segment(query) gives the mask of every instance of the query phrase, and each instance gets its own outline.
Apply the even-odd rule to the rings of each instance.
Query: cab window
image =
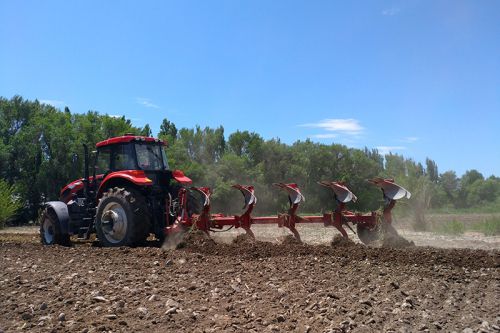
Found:
[[[133,170],[137,169],[136,166],[131,144],[125,144],[121,145],[114,146],[113,153],[113,163],[112,168],[114,171],[121,170]]]
[[[100,149],[99,148],[98,152],[96,164],[96,173],[99,174],[104,174],[110,171],[110,161],[111,151],[110,147],[104,147]]]
[[[136,143],[135,148],[137,156],[137,162],[139,167],[144,170],[167,170],[167,165],[166,167],[165,162],[164,153],[162,152],[162,148],[159,144]]]

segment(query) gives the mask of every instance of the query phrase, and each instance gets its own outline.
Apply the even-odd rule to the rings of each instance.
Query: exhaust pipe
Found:
[[[84,189],[85,197],[88,198],[89,198],[89,180],[90,182],[89,175],[89,157],[88,146],[85,144],[83,144],[84,150],[84,182],[83,180],[84,185]]]

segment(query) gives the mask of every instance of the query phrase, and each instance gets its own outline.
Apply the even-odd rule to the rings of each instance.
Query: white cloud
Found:
[[[122,115],[109,115],[109,117],[116,118],[122,118]]]
[[[311,137],[321,139],[325,139],[334,138],[338,136],[337,134],[331,133],[327,133],[323,134],[319,134],[311,135]]]
[[[407,148],[403,146],[378,146],[376,148],[381,155],[385,155],[398,150],[404,150]]]
[[[55,107],[64,105],[65,103],[64,101],[56,100],[44,99],[39,100],[39,102],[43,104],[47,104],[51,105]]]
[[[400,9],[399,8],[391,7],[393,8],[388,8],[383,10],[382,13],[382,15],[387,16],[392,16],[397,15],[400,11]]]
[[[152,108],[160,108],[159,106],[155,104],[148,98],[146,98],[138,97],[137,99],[136,97],[136,102],[141,105],[145,107]]]
[[[303,127],[320,128],[330,132],[336,132],[342,134],[353,135],[357,135],[362,133],[364,129],[359,123],[359,121],[355,119],[325,119],[316,123],[310,123],[299,125]]]
[[[406,137],[402,140],[403,142],[412,143],[417,141],[420,139],[417,137]]]

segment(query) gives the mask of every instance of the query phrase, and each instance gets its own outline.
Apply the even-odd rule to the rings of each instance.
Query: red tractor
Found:
[[[165,142],[154,138],[127,134],[97,143],[93,166],[89,167],[89,149],[84,145],[85,156],[84,160],[85,170],[84,178],[73,181],[60,191],[60,201],[47,202],[40,218],[40,231],[42,243],[48,245],[54,244],[69,245],[71,235],[77,235],[82,239],[88,239],[94,231],[103,246],[128,246],[142,244],[152,232],[160,240],[164,238],[165,228],[184,215],[191,215],[201,208],[191,191],[182,186],[192,182],[180,170],[170,171],[164,149]],[[89,168],[93,172],[91,177]]]

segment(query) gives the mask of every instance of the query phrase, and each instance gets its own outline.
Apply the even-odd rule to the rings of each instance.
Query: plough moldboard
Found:
[[[322,224],[326,227],[335,227],[344,237],[349,238],[344,226],[355,232],[363,243],[369,243],[378,238],[378,231],[381,223],[392,224],[392,212],[397,200],[404,198],[410,198],[411,193],[397,184],[391,179],[376,178],[368,181],[382,190],[384,201],[381,213],[374,211],[364,214],[356,213],[346,209],[346,204],[357,199],[356,195],[342,182],[321,181],[318,184],[332,191],[336,204],[335,210],[316,216],[302,216],[297,214],[298,207],[306,200],[296,183],[274,183],[273,185],[287,193],[290,205],[288,211],[274,216],[255,217],[251,215],[257,201],[253,186],[236,184],[232,187],[242,192],[245,201],[244,212],[240,215],[227,216],[223,214],[211,214],[210,209],[211,188],[205,187],[192,187],[191,189],[201,194],[204,200],[201,214],[188,215],[187,189],[183,189],[179,195],[183,212],[176,221],[165,229],[165,234],[168,236],[194,227],[207,233],[211,231],[221,230],[227,227],[242,228],[248,236],[255,238],[251,228],[254,224],[276,224],[280,227],[287,227],[297,240],[302,241],[296,226],[300,224]],[[350,224],[356,225],[356,232],[351,228]]]

